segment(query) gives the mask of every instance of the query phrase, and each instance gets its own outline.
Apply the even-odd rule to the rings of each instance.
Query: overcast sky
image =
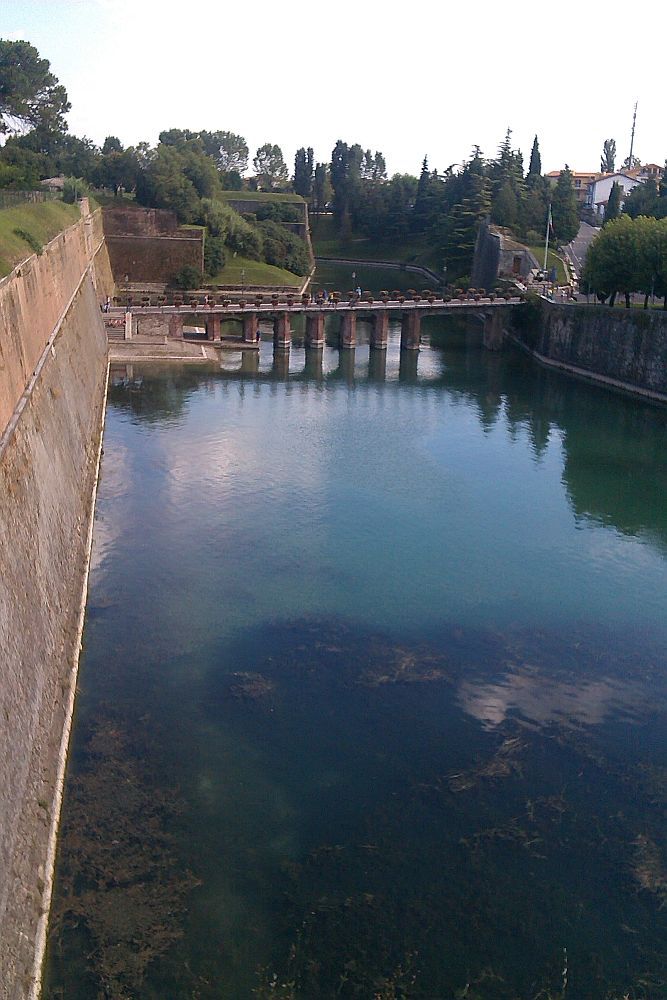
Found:
[[[635,152],[643,162],[663,163],[667,154],[664,96],[664,2],[656,0],[633,6],[612,2],[595,5],[574,2],[509,4],[496,0],[408,3],[350,0],[322,3],[299,0],[180,0],[0,0],[0,37],[29,40],[48,60],[71,100],[70,131],[101,144],[107,134],[117,135],[124,145],[156,140],[161,130],[173,127],[231,130],[245,136],[252,154],[263,142],[279,143],[291,170],[295,149],[312,144],[318,160],[328,160],[337,138],[384,152],[389,172],[419,172],[424,154],[439,171],[468,157],[474,143],[493,156],[508,126],[527,166],[534,134],[538,134],[544,172],[569,164],[573,170],[597,170],[604,138],[616,138],[619,164],[628,155],[633,104],[639,100]]]

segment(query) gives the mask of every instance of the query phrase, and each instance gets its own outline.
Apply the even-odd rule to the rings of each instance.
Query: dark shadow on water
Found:
[[[115,709],[100,704],[86,717],[67,797],[51,947],[51,996],[90,997],[77,986],[82,927],[89,936],[88,957],[108,996],[177,997],[298,997],[474,997],[510,1000],[560,995],[565,960],[569,994],[585,1000],[630,995],[654,999],[664,995],[665,949],[667,763],[661,654],[631,636],[602,634],[584,626],[567,638],[540,631],[486,632],[449,627],[418,642],[372,632],[351,622],[307,618],[247,630],[231,644],[201,648],[190,657],[190,681],[179,663],[157,665],[145,676],[141,698],[135,677],[147,668],[135,660],[118,672]]]

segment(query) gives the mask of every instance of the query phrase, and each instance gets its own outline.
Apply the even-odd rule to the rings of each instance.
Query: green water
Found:
[[[478,333],[434,320],[424,351],[401,356],[393,329],[386,358],[361,344],[354,355],[327,347],[320,358],[295,347],[285,362],[263,340],[260,356],[224,355],[222,370],[150,367],[112,370],[87,622],[48,957],[48,998],[400,998],[665,998],[667,901],[665,651],[667,627],[666,412],[539,370],[519,354],[483,352]]]

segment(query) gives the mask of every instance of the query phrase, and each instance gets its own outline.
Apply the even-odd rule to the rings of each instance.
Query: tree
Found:
[[[609,305],[613,307],[617,293],[624,293],[626,298],[626,307],[630,307],[630,293],[636,290],[640,284],[639,269],[639,230],[634,221],[627,216],[623,215],[609,223],[589,248],[584,271],[584,278],[592,289],[602,298],[609,296]]]
[[[313,206],[316,213],[321,213],[325,208],[331,197],[331,186],[328,168],[325,163],[317,163],[314,170],[313,187]]]
[[[0,39],[0,134],[15,133],[41,126],[64,132],[66,128],[64,116],[71,108],[65,89],[51,72],[48,60],[40,58],[38,50],[26,41],[12,41]]]
[[[114,152],[121,153],[123,149],[121,142],[116,136],[107,136],[104,141],[101,152],[104,155]]]
[[[630,155],[623,161],[622,168],[625,170],[633,169],[637,168],[641,166],[641,162],[640,158],[634,155]]]
[[[637,185],[629,194],[624,203],[623,211],[632,218],[637,218],[641,216],[651,216],[655,218],[661,217],[663,207],[654,178],[649,178],[645,183]]]
[[[601,158],[600,169],[602,173],[615,173],[616,145],[615,139],[611,138],[604,141],[603,146],[603,150]]]
[[[491,217],[494,222],[498,225],[512,229],[516,226],[518,217],[518,205],[516,195],[510,181],[506,180],[501,187],[493,202]]]
[[[618,217],[620,213],[622,192],[621,185],[615,181],[612,186],[607,204],[605,210],[603,225],[606,225]]]
[[[538,137],[535,135],[530,157],[529,168],[526,180],[529,186],[533,187],[537,179],[541,177],[542,173],[541,158],[539,148]]]
[[[286,183],[288,176],[288,172],[283,157],[282,151],[278,145],[267,143],[258,149],[253,161],[254,168],[258,183],[263,189],[272,190],[278,185]]]
[[[310,198],[313,186],[314,153],[312,147],[305,148],[301,147],[296,153],[295,157],[294,180],[294,191],[305,198]]]
[[[430,217],[432,213],[432,181],[431,174],[429,170],[427,156],[424,156],[420,176],[418,180],[411,221],[411,228],[416,232],[422,232],[427,228]]]
[[[139,203],[150,207],[166,208],[175,211],[180,221],[186,223],[192,223],[199,210],[200,199],[193,183],[184,173],[184,157],[174,146],[161,144],[150,154],[145,167],[138,175],[136,189],[136,198]]]
[[[358,144],[350,145],[338,139],[332,153],[330,172],[330,177],[333,190],[333,209],[339,228],[342,228],[344,219],[349,221],[356,213],[357,206],[361,196],[361,164],[364,157],[364,153]]]
[[[236,172],[241,176],[247,169],[249,152],[246,140],[241,136],[228,131],[217,131],[211,132],[203,131],[198,134],[203,144],[204,151],[215,160],[217,168],[225,174]]]
[[[568,243],[577,235],[579,228],[579,222],[577,202],[571,172],[567,164],[560,174],[552,198],[552,219],[555,237],[562,244]]]

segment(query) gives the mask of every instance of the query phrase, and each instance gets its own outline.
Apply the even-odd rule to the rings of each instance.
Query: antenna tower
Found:
[[[628,160],[629,167],[632,168],[635,130],[637,111],[638,102],[636,100],[634,107],[632,126],[631,135],[630,152]]]

